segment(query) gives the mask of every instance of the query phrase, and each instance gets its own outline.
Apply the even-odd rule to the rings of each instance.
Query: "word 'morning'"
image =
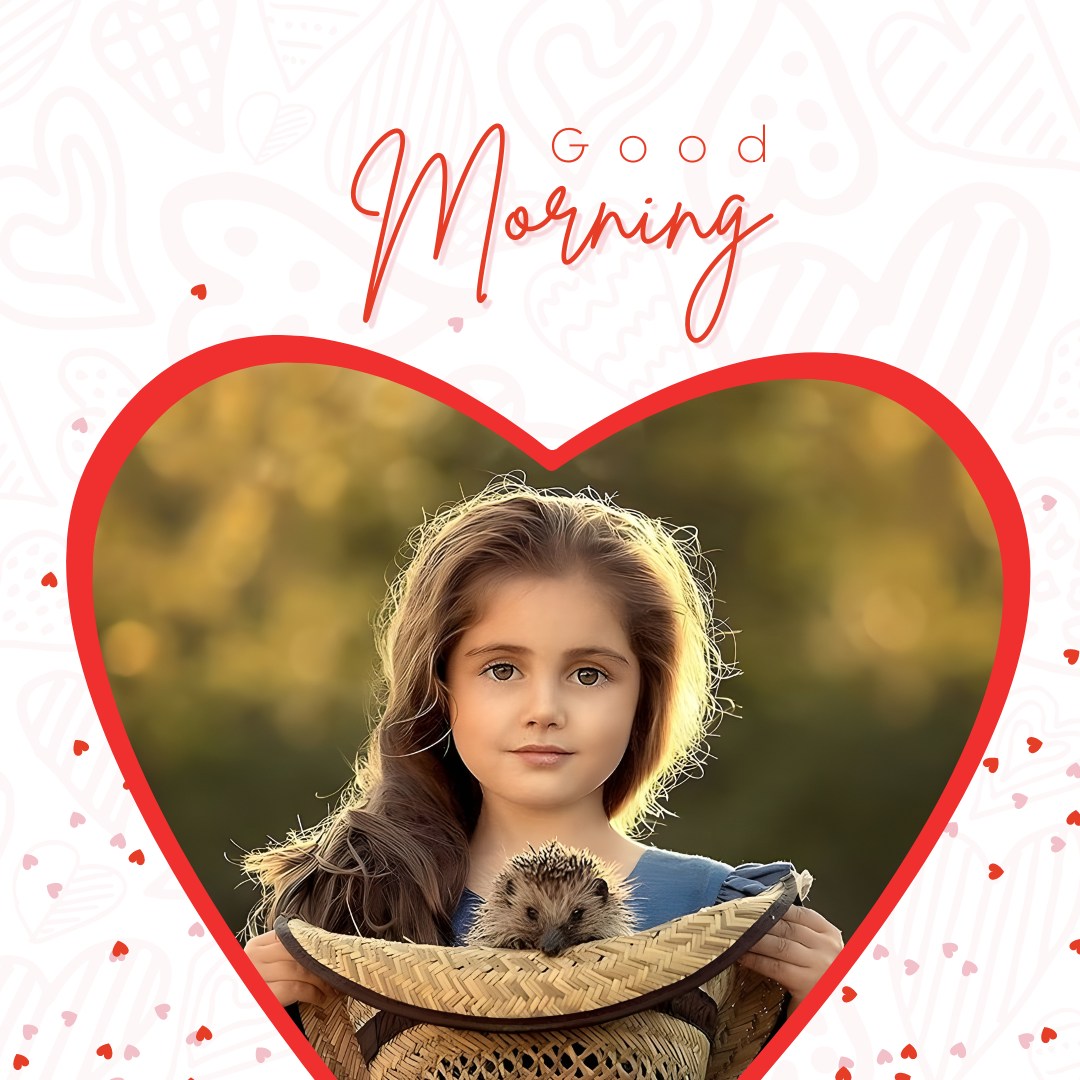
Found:
[[[714,330],[729,293],[739,244],[774,217],[771,213],[744,227],[743,216],[744,197],[736,193],[727,197],[714,217],[703,221],[678,201],[670,215],[657,223],[650,207],[629,223],[602,200],[591,218],[572,203],[566,186],[554,187],[539,214],[530,214],[528,207],[518,206],[503,220],[503,233],[513,242],[550,227],[561,228],[563,234],[560,255],[563,265],[571,265],[588,251],[597,249],[606,232],[647,245],[662,243],[670,251],[685,226],[703,240],[715,236],[728,237],[727,242],[706,267],[693,288],[685,311],[684,326],[688,339],[699,344]],[[501,124],[492,124],[478,141],[451,195],[447,161],[442,153],[433,153],[416,176],[399,211],[395,207],[405,157],[406,137],[401,128],[388,131],[370,147],[354,174],[350,195],[354,208],[364,216],[382,219],[367,289],[363,320],[370,321],[393,251],[413,203],[430,171],[437,167],[440,180],[440,206],[432,259],[439,260],[457,205],[476,162],[490,142],[497,154],[485,232],[476,283],[476,301],[486,301],[485,281],[502,187],[505,159],[505,131]],[[397,148],[392,177],[383,205],[375,209],[362,204],[359,192],[365,172],[387,146],[396,141]],[[719,282],[719,291],[702,329],[696,309],[713,282]]]

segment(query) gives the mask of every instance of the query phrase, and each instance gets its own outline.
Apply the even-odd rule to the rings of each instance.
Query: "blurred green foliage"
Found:
[[[95,550],[95,605],[104,654],[120,713],[154,792],[175,834],[230,926],[239,931],[257,894],[235,866],[241,852],[322,818],[350,775],[349,762],[368,731],[374,658],[371,625],[407,533],[429,511],[479,489],[496,473],[523,468],[532,484],[617,492],[619,503],[696,529],[717,570],[718,613],[734,630],[741,676],[724,684],[739,710],[722,723],[704,779],[680,783],[650,843],[733,862],[787,858],[816,875],[812,904],[850,935],[898,866],[942,790],[978,711],[996,647],[1001,607],[1000,559],[989,515],[966,473],[943,442],[906,409],[859,388],[811,380],[770,383],[712,394],[641,422],[550,474],[486,429],[422,395],[361,373],[311,365],[274,365],[229,374],[188,395],[153,426],[124,465],[104,507]]]

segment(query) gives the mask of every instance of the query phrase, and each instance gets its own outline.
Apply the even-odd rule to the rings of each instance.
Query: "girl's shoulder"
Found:
[[[680,899],[681,905],[691,904],[687,911],[748,895],[756,895],[785,875],[794,871],[794,865],[784,860],[767,863],[747,862],[733,865],[703,856],[649,847],[643,854],[629,881],[637,881],[648,895],[655,897],[669,894]]]

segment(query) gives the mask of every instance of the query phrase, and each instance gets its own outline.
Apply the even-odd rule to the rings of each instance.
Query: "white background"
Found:
[[[0,768],[0,1067],[26,1056],[25,1077],[301,1076],[306,1073],[222,956],[167,868],[108,754],[75,654],[63,577],[66,526],[75,483],[96,440],[141,385],[189,352],[232,337],[298,333],[365,345],[450,380],[553,446],[629,402],[695,373],[753,357],[799,351],[846,351],[898,365],[941,389],[976,423],[1006,469],[1024,508],[1032,551],[1032,602],[1024,650],[1009,701],[987,752],[1002,760],[997,774],[980,768],[945,835],[895,912],[845,979],[857,999],[830,998],[769,1075],[920,1077],[1070,1076],[1080,1070],[1080,900],[1080,830],[1065,820],[1080,804],[1079,666],[1069,667],[1062,651],[1080,646],[1080,319],[1077,274],[1080,121],[1074,60],[1080,20],[1074,5],[1001,0],[943,4],[830,4],[822,15],[805,3],[613,5],[592,0],[506,5],[270,3],[14,1],[0,6],[0,692],[5,722]],[[612,238],[569,268],[557,260],[561,234],[546,230],[517,245],[496,231],[484,307],[473,298],[484,212],[482,169],[440,264],[431,261],[433,198],[419,202],[369,325],[360,317],[378,226],[351,209],[348,184],[368,145],[393,125],[408,133],[410,177],[433,151],[447,153],[455,181],[477,137],[494,121],[509,132],[499,221],[518,203],[537,210],[557,183],[590,222],[601,199],[634,221],[650,195],[661,223],[679,201],[709,222],[729,193],[744,195],[750,221],[771,212],[776,220],[745,243],[720,329],[700,347],[687,342],[681,323],[690,289],[720,245],[686,236],[673,252]],[[552,158],[550,137],[565,125],[581,127],[590,150],[573,166]],[[767,161],[746,167],[733,154],[738,138],[767,129]],[[631,133],[646,139],[650,153],[638,166],[619,160],[618,141]],[[701,164],[683,165],[674,149],[690,133],[709,145]],[[122,961],[108,959],[116,939],[132,949]],[[997,883],[985,876],[991,860],[1008,868]],[[142,868],[126,861],[136,846],[148,856]]]

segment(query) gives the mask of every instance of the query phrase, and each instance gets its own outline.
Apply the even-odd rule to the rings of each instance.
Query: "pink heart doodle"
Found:
[[[224,69],[232,18],[232,5],[206,0],[194,5],[177,0],[149,0],[145,3],[121,0],[102,9],[90,33],[94,50],[103,67],[159,124],[210,150],[221,150],[224,145],[221,116]],[[146,71],[152,71],[155,77],[147,79]]]

